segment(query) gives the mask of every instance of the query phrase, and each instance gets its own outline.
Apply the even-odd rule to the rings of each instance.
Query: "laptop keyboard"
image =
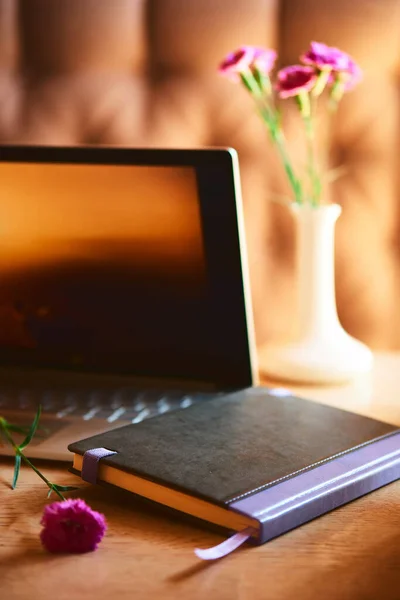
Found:
[[[186,408],[195,403],[216,397],[223,393],[209,392],[190,392],[179,390],[159,391],[153,389],[145,390],[127,389],[111,391],[93,390],[89,392],[73,391],[46,390],[33,392],[28,390],[24,391],[7,390],[3,388],[0,392],[0,412],[5,410],[22,411],[26,413],[35,412],[40,404],[43,414],[60,419],[67,417],[79,418],[86,422],[95,419],[101,419],[111,423],[119,421],[137,423],[145,419],[178,409]]]

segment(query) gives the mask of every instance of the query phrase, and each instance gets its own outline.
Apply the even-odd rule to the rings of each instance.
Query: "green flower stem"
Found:
[[[246,73],[240,73],[240,77],[243,84],[245,88],[249,91],[252,96],[256,97],[260,97],[262,94],[262,82],[257,80],[250,71]]]
[[[279,123],[279,117],[278,112],[273,104],[272,89],[271,83],[269,78],[256,71],[254,75],[252,72],[240,74],[241,80],[244,86],[251,95],[255,102],[261,117],[266,125],[271,138],[277,149],[283,164],[284,169],[294,194],[296,204],[302,204],[303,200],[302,186],[294,171],[286,146],[286,141],[282,130]]]
[[[345,92],[345,85],[343,81],[339,78],[337,78],[332,87],[329,99],[328,106],[329,112],[332,114],[337,111],[338,105],[342,98]]]
[[[272,98],[272,86],[271,81],[269,76],[255,67],[253,70],[254,79],[258,86],[262,94],[271,100]]]
[[[45,477],[25,455],[19,447],[14,441],[8,430],[7,421],[2,417],[0,417],[0,427],[5,437],[12,447],[16,455],[21,457],[22,461],[33,469],[36,474],[43,480],[50,490],[55,492],[62,501],[66,499],[56,486]]]
[[[296,204],[302,204],[303,199],[302,186],[294,171],[287,149],[286,140],[282,129],[279,123],[279,116],[276,108],[264,99],[264,101],[260,107],[259,105],[259,111],[262,118],[267,126],[271,138],[276,147],[279,154],[287,177],[294,194]]]
[[[58,488],[43,475],[24,454],[21,450],[17,453],[21,456],[21,458],[24,462],[26,464],[31,467],[34,471],[45,483],[49,488],[50,490],[55,492],[58,497],[62,500],[65,500],[65,498]]]
[[[311,93],[314,97],[317,97],[321,95],[325,88],[328,83],[331,74],[331,70],[332,69],[329,68],[322,70],[319,75],[316,83]]]
[[[301,205],[303,200],[302,193],[302,187],[301,183],[297,177],[292,166],[289,155],[286,148],[286,141],[282,130],[278,122],[276,114],[266,113],[265,109],[261,109],[261,115],[269,130],[270,136],[276,147],[281,158],[284,168],[286,174],[294,194],[296,203]]]
[[[316,166],[315,149],[314,151],[315,137],[312,113],[310,99],[307,92],[303,92],[297,96],[298,103],[300,111],[305,127],[307,146],[307,168],[311,186],[310,195],[311,203],[314,207],[319,204],[321,193],[321,183]]]
[[[294,192],[295,200],[297,204],[302,204],[303,200],[302,191],[302,187],[300,182],[296,176],[292,167],[286,148],[286,141],[282,131],[279,127],[271,133],[272,138],[277,148],[282,160],[284,168],[290,184]]]

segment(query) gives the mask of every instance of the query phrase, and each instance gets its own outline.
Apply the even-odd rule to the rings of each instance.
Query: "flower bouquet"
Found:
[[[285,67],[278,71],[275,78],[271,76],[277,56],[275,50],[245,46],[228,55],[219,67],[220,73],[235,82],[241,83],[254,99],[256,108],[267,128],[269,135],[279,154],[293,194],[292,200],[299,205],[304,204],[315,206],[320,204],[323,190],[322,183],[322,175],[319,170],[315,145],[315,121],[318,101],[324,92],[328,92],[326,100],[328,110],[334,112],[345,93],[353,89],[362,79],[362,70],[349,55],[336,48],[332,48],[321,43],[312,42],[308,51],[300,56],[300,64]],[[281,114],[277,100],[293,98],[297,105],[305,130],[307,162],[306,177],[301,177],[296,173],[288,152],[282,122]]]
[[[370,371],[372,364],[372,353],[366,346],[352,337],[342,328],[337,313],[334,280],[334,234],[336,221],[341,212],[341,205],[324,203],[325,192],[323,182],[326,178],[321,172],[315,146],[317,105],[323,100],[327,111],[334,112],[345,94],[353,89],[362,79],[361,69],[349,55],[342,51],[317,42],[312,42],[308,50],[301,55],[298,64],[282,68],[272,76],[277,56],[275,50],[244,46],[227,56],[218,69],[221,74],[242,85],[254,100],[255,107],[262,120],[279,155],[291,189],[290,207],[296,221],[297,237],[298,309],[290,340],[285,343],[272,343],[260,351],[261,369],[268,375],[279,379],[311,383],[328,383],[343,382]],[[305,168],[299,173],[291,161],[284,132],[281,107],[288,99],[295,100],[304,130],[305,150]]]

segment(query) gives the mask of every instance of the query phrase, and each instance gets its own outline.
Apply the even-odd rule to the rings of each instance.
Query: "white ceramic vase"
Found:
[[[369,348],[349,335],[343,328],[338,318],[335,295],[334,254],[335,226],[342,209],[337,203],[317,207],[293,205],[292,211],[296,221],[297,241],[298,308],[294,335],[287,343],[267,346],[260,352],[260,362],[264,373],[278,379],[302,383],[328,384],[345,382],[367,373],[372,369],[373,355]]]

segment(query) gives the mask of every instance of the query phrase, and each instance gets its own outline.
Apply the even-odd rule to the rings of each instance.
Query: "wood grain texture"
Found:
[[[46,499],[46,489],[33,472],[23,468],[17,490],[11,492],[12,462],[4,458],[0,463],[0,596],[3,600],[23,600],[33,598],[66,600],[159,598],[165,600],[191,599],[244,600],[321,600],[398,600],[400,596],[400,481],[388,486],[259,547],[242,549],[217,563],[202,563],[193,554],[194,546],[204,547],[220,542],[222,537],[148,507],[125,492],[96,488],[83,484],[78,495],[107,516],[109,530],[97,552],[76,556],[52,556],[43,551],[39,542],[40,518]],[[365,380],[344,387],[295,390],[307,396],[400,425],[400,354],[378,355],[372,383]],[[42,469],[50,479],[63,484],[77,484],[76,478],[68,472],[65,464],[42,464]]]

